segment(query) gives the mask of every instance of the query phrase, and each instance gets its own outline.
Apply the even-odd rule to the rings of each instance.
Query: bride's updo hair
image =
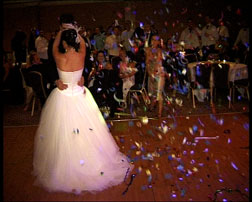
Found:
[[[59,50],[60,52],[65,53],[65,49],[64,49],[62,44],[63,40],[70,46],[74,48],[76,52],[77,50],[78,52],[78,50],[80,46],[80,44],[76,42],[77,34],[76,30],[74,29],[68,29],[63,31],[62,30],[60,43]]]

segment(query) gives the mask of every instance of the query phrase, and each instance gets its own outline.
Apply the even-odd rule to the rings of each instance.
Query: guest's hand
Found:
[[[56,80],[55,83],[60,90],[63,90],[67,88],[68,86],[69,85],[65,84],[60,80]]]
[[[82,87],[83,85],[84,87],[84,79],[83,75],[79,81],[78,80],[78,85]]]
[[[90,73],[90,76],[88,77],[93,77],[96,73],[96,69],[94,68],[93,67]]]

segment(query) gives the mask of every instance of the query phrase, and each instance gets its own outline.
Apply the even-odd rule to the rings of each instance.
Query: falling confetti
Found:
[[[80,163],[83,167],[84,163],[84,160],[80,160]]]
[[[232,167],[236,170],[238,170],[238,168],[232,161],[231,163]]]

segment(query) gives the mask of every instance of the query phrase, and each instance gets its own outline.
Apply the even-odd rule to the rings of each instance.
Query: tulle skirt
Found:
[[[119,151],[119,148],[113,138],[101,113],[90,92],[87,88],[83,87],[75,91],[71,91],[66,90],[62,91],[55,89],[52,91],[43,108],[38,129],[35,138],[33,164],[33,173],[36,177],[35,185],[39,185],[50,191],[56,191],[73,192],[78,194],[84,191],[94,192],[103,190],[109,187],[117,185],[123,182],[127,175],[133,169],[133,165],[129,163],[127,157]],[[85,88],[85,93],[82,92]]]

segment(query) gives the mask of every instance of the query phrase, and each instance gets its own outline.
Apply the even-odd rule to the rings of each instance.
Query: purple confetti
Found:
[[[231,163],[232,167],[236,170],[239,170],[237,166],[232,162]]]
[[[152,179],[152,175],[148,176],[148,183],[151,183]]]
[[[195,124],[193,127],[193,131],[194,133],[197,132],[198,128]]]
[[[210,145],[211,144],[210,141],[206,140],[205,143],[206,145]]]
[[[204,136],[204,130],[200,129],[200,136]]]
[[[143,185],[142,187],[141,185],[141,188],[143,191],[147,189],[148,188],[147,185]]]
[[[198,119],[198,120],[201,126],[204,127],[205,127],[205,126],[199,118]]]
[[[120,138],[120,142],[123,143],[125,142],[123,138],[121,136]]]
[[[182,189],[181,192],[181,196],[184,197],[185,195],[186,190],[184,189]]]
[[[172,198],[176,198],[176,194],[172,194],[171,196]]]
[[[218,121],[217,119],[217,123],[220,125],[223,125],[224,121],[223,119],[219,119]]]
[[[134,122],[133,121],[129,121],[129,125],[130,127],[134,126]]]
[[[181,165],[178,165],[177,168],[179,171],[183,171],[184,169],[185,168]]]
[[[165,175],[165,179],[171,179],[172,177],[173,176],[169,173],[166,173]]]
[[[190,163],[193,164],[195,163],[195,160],[192,159]]]
[[[242,126],[246,129],[244,130],[249,130],[249,123],[246,123]]]
[[[212,114],[210,114],[210,118],[215,121],[216,121],[216,117]]]

